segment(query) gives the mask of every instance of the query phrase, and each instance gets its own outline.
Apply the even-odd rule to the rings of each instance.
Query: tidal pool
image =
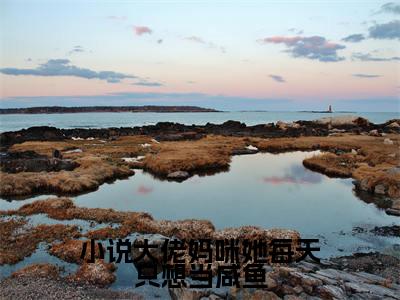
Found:
[[[334,179],[307,169],[302,164],[303,159],[319,152],[292,152],[280,154],[272,154],[262,153],[250,155],[233,156],[230,171],[208,176],[195,176],[181,183],[159,180],[141,170],[136,170],[136,174],[128,179],[102,185],[97,191],[82,195],[74,198],[76,205],[86,207],[112,208],[116,210],[145,211],[151,214],[154,218],[174,220],[195,218],[210,220],[218,229],[248,225],[253,225],[265,228],[284,228],[298,230],[304,238],[319,238],[321,250],[318,254],[322,257],[350,254],[354,252],[383,251],[395,244],[400,244],[400,238],[376,236],[370,233],[352,234],[353,227],[370,228],[387,225],[400,224],[398,217],[390,216],[373,204],[365,203],[354,194],[352,179]],[[0,202],[0,209],[12,209],[34,200],[28,199],[23,201]],[[48,197],[42,196],[33,199],[42,199]]]

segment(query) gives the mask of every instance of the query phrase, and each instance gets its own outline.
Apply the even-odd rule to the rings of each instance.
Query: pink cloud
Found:
[[[258,42],[263,43],[273,43],[277,44],[279,43],[283,43],[287,45],[291,45],[295,44],[302,39],[302,38],[298,36],[292,37],[274,36],[275,37],[271,37],[258,40]]]
[[[152,192],[153,190],[153,188],[144,186],[145,185],[140,185],[137,190],[138,195],[139,194],[146,195]]]
[[[304,37],[298,36],[289,37],[279,36],[274,36],[258,40],[259,43],[264,44],[272,43],[275,44],[284,44],[288,49],[286,52],[290,53],[293,57],[299,57],[311,59],[318,60],[322,62],[336,62],[344,60],[344,57],[339,57],[337,51],[345,48],[346,46],[335,43],[328,41],[325,37],[317,36]]]
[[[145,26],[134,26],[134,28],[135,34],[141,36],[139,35],[147,34],[151,34],[152,32],[152,31],[149,27]]]

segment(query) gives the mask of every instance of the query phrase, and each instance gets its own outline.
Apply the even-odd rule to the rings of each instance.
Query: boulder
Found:
[[[146,235],[141,235],[137,237],[133,243],[132,248],[132,252],[131,252],[133,260],[138,259],[143,252],[144,241],[147,240],[148,245],[153,246],[157,246],[153,248],[149,247],[149,252],[152,257],[145,256],[140,260],[133,262],[137,268],[143,266],[148,265],[154,263],[157,267],[157,273],[162,272],[163,254],[162,247],[165,242],[169,238],[159,234],[144,234]]]
[[[319,124],[329,124],[333,126],[353,125],[363,127],[363,126],[367,126],[369,125],[369,121],[367,119],[355,116],[349,115],[343,115],[345,116],[326,117],[316,120],[315,122]]]
[[[378,132],[379,131],[375,129],[370,131],[369,131],[368,135],[373,136],[375,136],[378,137],[382,135]]]
[[[188,172],[184,171],[176,171],[168,174],[167,177],[168,179],[177,180],[182,180],[186,179],[190,177],[190,174]]]
[[[389,124],[385,127],[392,128],[400,128],[400,126],[398,122],[393,122]]]
[[[379,184],[375,186],[374,189],[374,193],[376,194],[385,195],[387,190],[385,185],[381,184]]]
[[[400,173],[400,167],[396,166],[398,167],[393,167],[387,170],[386,173],[390,175],[399,175]]]
[[[394,144],[393,140],[389,139],[390,138],[385,138],[383,143],[386,145],[393,145]]]
[[[37,159],[27,159],[5,160],[1,159],[1,171],[9,173],[30,172],[57,172],[62,170],[71,171],[80,165],[79,164],[69,159],[61,159],[53,158],[49,159],[45,158],[39,158]]]

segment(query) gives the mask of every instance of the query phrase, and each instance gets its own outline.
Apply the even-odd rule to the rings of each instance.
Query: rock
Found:
[[[276,124],[277,127],[282,130],[286,130],[288,126],[288,124],[282,121],[277,121]]]
[[[369,119],[368,121],[367,119],[360,117],[356,118],[353,122],[355,124],[361,127],[365,127],[370,125]]]
[[[383,143],[386,145],[393,145],[394,144],[393,140],[389,139],[390,138],[385,138]]]
[[[174,171],[176,172],[169,173],[167,176],[168,179],[178,180],[182,180],[186,179],[190,177],[189,173],[185,171]]]
[[[170,295],[173,300],[181,300],[179,299],[190,300],[209,299],[216,296],[219,298],[213,298],[216,299],[225,298],[223,294],[222,296],[224,297],[218,297],[214,292],[209,289],[204,289],[190,288],[182,287],[180,288],[170,288],[169,291]]]
[[[168,238],[162,235],[158,234],[144,234],[146,235],[141,235],[135,239],[133,243],[132,250],[132,258],[135,259],[139,257],[143,252],[143,248],[139,248],[144,245],[144,240],[147,239],[148,241],[148,245],[157,246],[156,248],[149,248],[150,255],[154,258],[154,262],[151,257],[146,256],[141,260],[134,263],[136,267],[144,265],[153,263],[153,261],[157,266],[157,271],[158,273],[162,271],[163,255],[162,247],[165,242]]]
[[[400,216],[400,210],[398,209],[390,208],[388,208],[385,210],[388,215],[399,216]]]
[[[258,290],[256,290],[251,296],[251,297],[245,299],[256,300],[277,300],[281,299],[274,293],[270,291]]]
[[[83,152],[82,149],[78,148],[76,148],[74,149],[68,150],[63,153],[67,154],[76,153],[81,153]]]
[[[258,152],[258,148],[257,150],[253,149],[243,148],[245,149],[233,149],[231,153],[233,155],[239,155],[254,154]]]
[[[318,288],[319,295],[324,299],[346,299],[346,293],[340,287],[333,285],[325,285]]]
[[[293,128],[297,129],[301,127],[301,125],[295,122],[294,122],[290,124],[290,127]]]
[[[395,299],[400,299],[398,295],[396,295],[396,292],[391,290],[387,288],[376,285],[368,284],[360,282],[360,283],[349,282],[345,282],[344,284],[347,290],[351,292],[352,293],[359,293],[363,294],[366,293],[375,295],[375,298],[378,299],[378,298],[383,299],[386,297],[391,297]]]
[[[387,170],[386,173],[392,175],[399,175],[400,173],[400,167],[396,166],[397,167],[393,167]]]
[[[378,132],[379,131],[375,129],[370,131],[369,131],[368,135],[373,136],[375,136],[378,137],[382,135]]]
[[[285,295],[283,299],[286,300],[300,300],[302,299],[294,295]]]
[[[374,193],[377,194],[384,195],[386,194],[386,190],[387,190],[385,185],[381,184],[379,184],[375,186],[374,189]]]
[[[366,119],[360,117],[348,115],[344,115],[346,116],[325,117],[317,120],[315,122],[319,124],[329,124],[333,126],[348,125],[366,126],[369,125],[369,121]]]
[[[392,128],[400,128],[400,126],[398,122],[393,122],[389,124],[385,127]]]
[[[38,154],[32,151],[25,151],[23,152],[9,152],[4,155],[0,156],[0,163],[1,171],[9,173],[28,172],[40,172],[44,171],[49,172],[55,172],[63,170],[71,171],[72,170],[79,166],[79,164],[69,159],[54,158],[49,158],[43,155]],[[61,157],[61,155],[57,149],[58,153],[57,155],[55,151],[55,156]]]
[[[366,178],[364,178],[359,181],[355,181],[356,186],[360,189],[360,190],[369,192],[370,190],[369,184],[369,180]]]
[[[55,158],[62,159],[62,155],[60,151],[61,150],[55,149],[53,152],[53,157]]]

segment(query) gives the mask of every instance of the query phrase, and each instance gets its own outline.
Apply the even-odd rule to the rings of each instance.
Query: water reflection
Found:
[[[288,169],[286,174],[280,177],[274,176],[264,177],[263,180],[266,183],[275,185],[286,184],[317,184],[322,181],[323,175],[310,171],[301,166],[297,164],[292,164]]]
[[[148,187],[143,185],[140,185],[137,189],[137,194],[146,195],[152,192],[153,190],[153,188],[152,187]]]

